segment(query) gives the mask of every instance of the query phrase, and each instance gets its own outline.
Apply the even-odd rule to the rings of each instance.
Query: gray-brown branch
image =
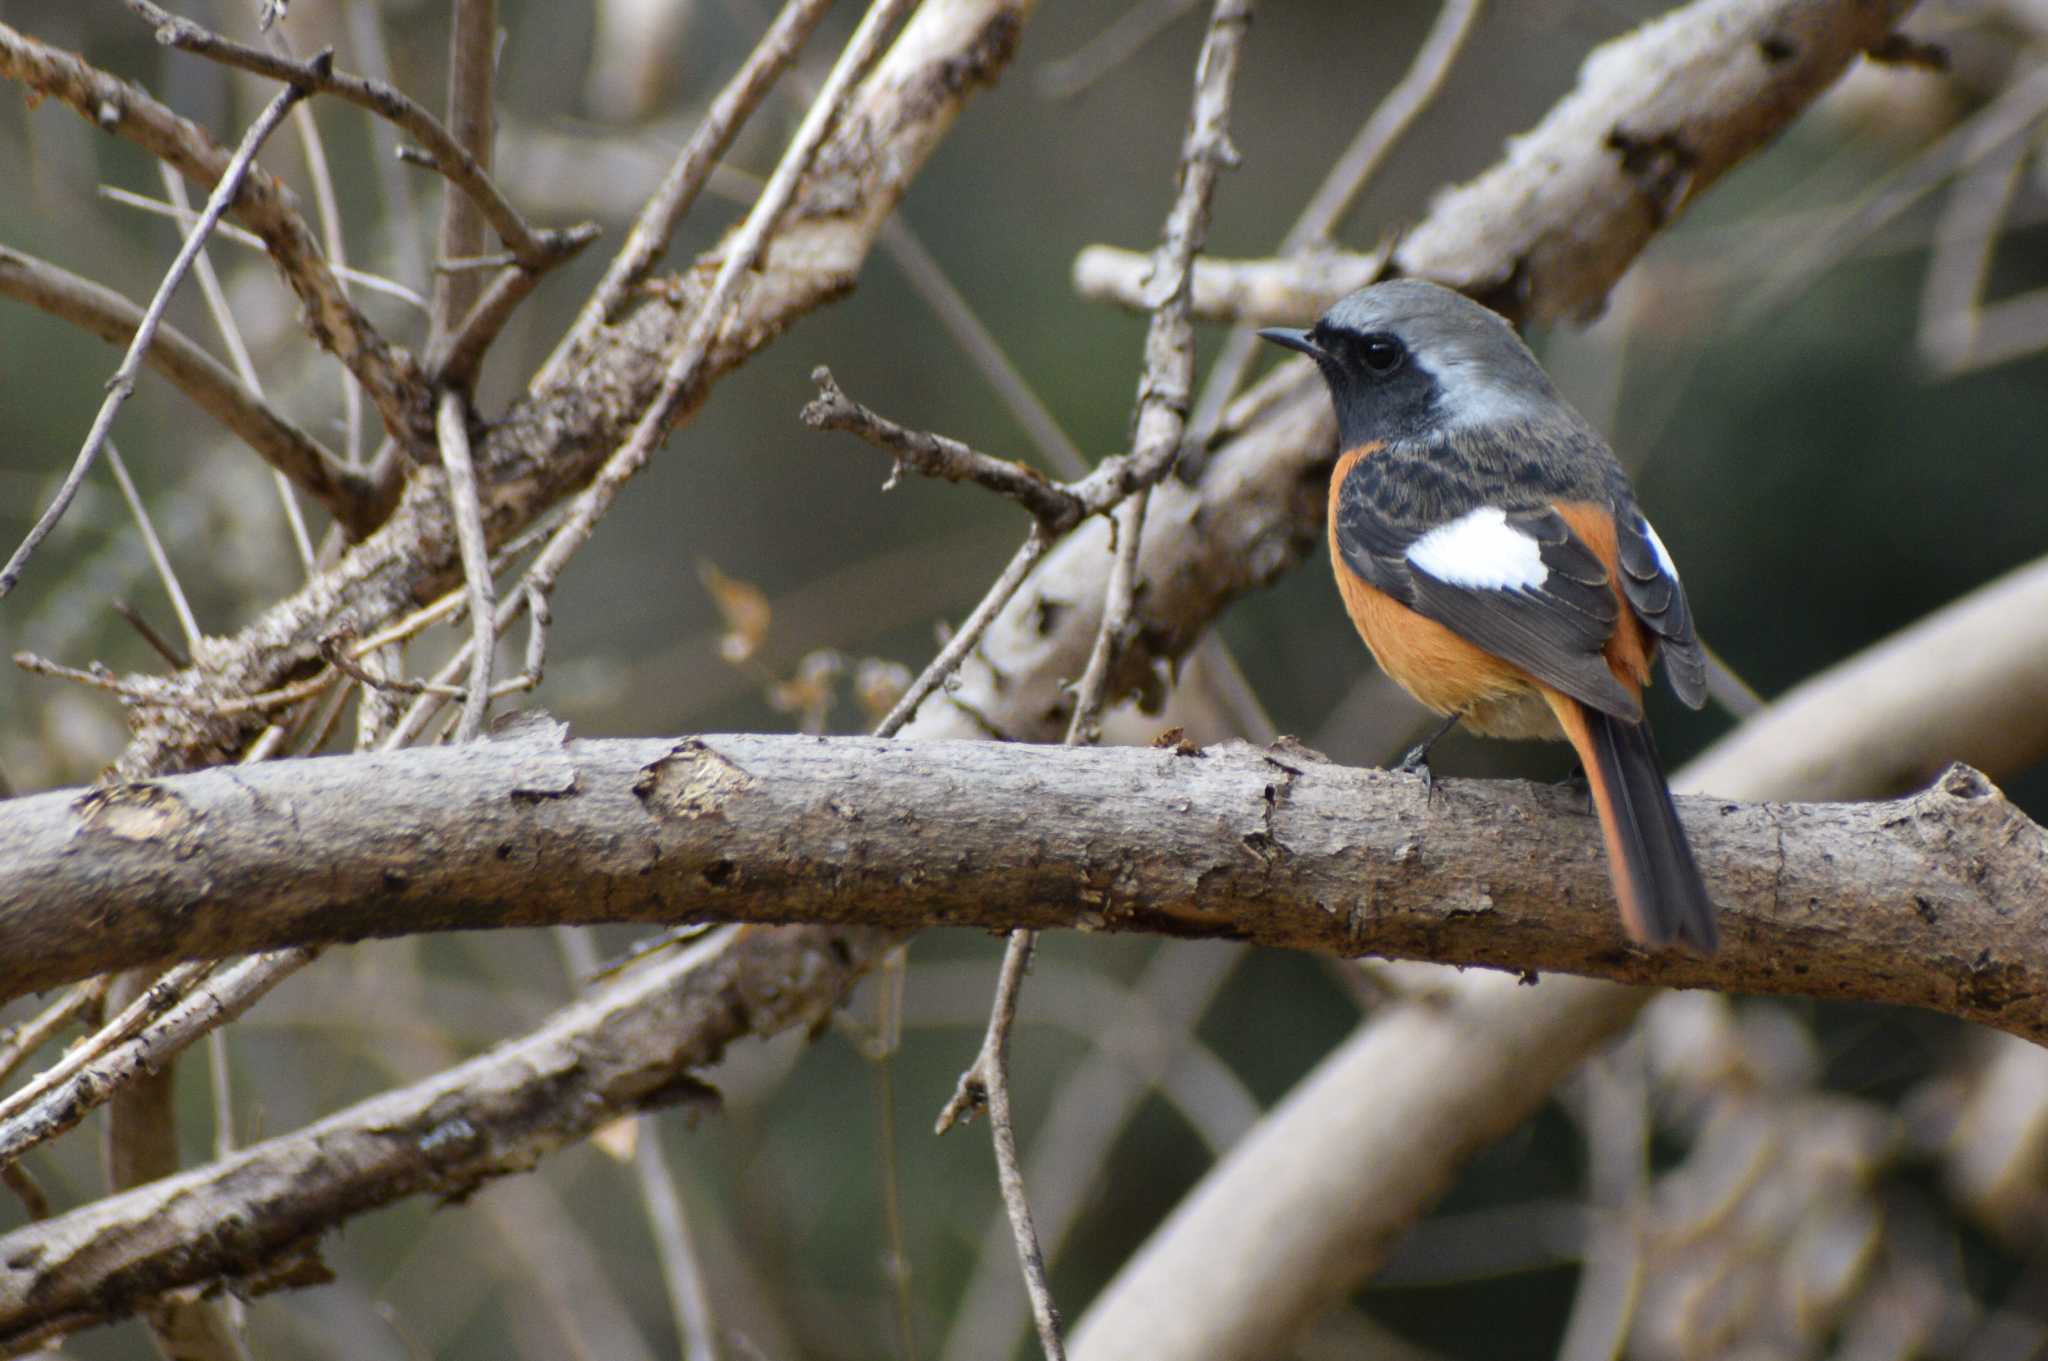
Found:
[[[276,178],[258,169],[244,182],[231,210],[237,221],[257,235],[304,307],[302,322],[311,336],[346,365],[378,408],[389,433],[410,447],[427,450],[433,444],[429,395],[414,359],[406,350],[389,344],[347,298],[289,190]],[[0,23],[0,76],[63,102],[100,129],[129,140],[195,184],[211,190],[232,159],[203,128],[178,115],[134,85],[98,69],[74,54],[55,49]]]
[[[139,963],[438,930],[617,921],[802,922],[902,930],[939,925],[1150,932],[1748,992],[1782,992],[1914,1004],[2048,1041],[2048,839],[1977,773],[1957,767],[1926,792],[1888,804],[1736,804],[1689,798],[1683,808],[1729,939],[1715,958],[1628,949],[1615,919],[1595,827],[1572,792],[1511,782],[1441,781],[1432,804],[1417,779],[1331,765],[1298,748],[1171,751],[731,735],[670,741],[505,742],[245,767],[0,803],[0,998]]]
[[[784,216],[730,323],[682,400],[674,424],[688,419],[718,380],[806,313],[850,291],[877,231],[972,95],[994,80],[1013,52],[1033,0],[974,0],[920,9],[861,86]],[[194,669],[169,678],[136,678],[169,702],[141,713],[136,738],[117,765],[125,775],[156,774],[234,758],[260,730],[255,719],[176,701],[269,691],[302,675],[317,661],[319,640],[351,621],[365,634],[459,581],[453,531],[437,476],[415,476],[389,522],[335,565],[230,639],[209,640]],[[623,316],[573,344],[547,380],[512,407],[474,449],[487,533],[499,545],[588,481],[629,434],[661,388],[666,357],[691,326],[722,252],[716,247],[662,289],[644,292]]]
[[[362,538],[391,511],[396,495],[383,495],[361,471],[347,467],[334,454],[240,382],[233,373],[182,332],[167,324],[160,326],[143,359],[325,509],[343,526],[351,538]],[[0,293],[72,322],[109,343],[126,346],[142,319],[144,309],[116,291],[43,260],[0,245]]]
[[[646,964],[559,1012],[535,1031],[420,1083],[379,1095],[293,1133],[254,1145],[230,1157],[0,1236],[0,1354],[14,1355],[53,1335],[125,1317],[169,1292],[219,1281],[250,1293],[329,1280],[316,1252],[321,1235],[366,1210],[424,1192],[455,1200],[491,1178],[521,1171],[621,1114],[709,1099],[715,1094],[686,1074],[714,1063],[733,1040],[819,1022],[849,986],[871,934],[818,929],[723,937]]]

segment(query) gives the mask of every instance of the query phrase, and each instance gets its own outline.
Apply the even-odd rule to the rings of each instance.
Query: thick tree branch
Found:
[[[686,421],[720,378],[806,313],[848,292],[879,229],[972,94],[994,80],[1013,53],[1032,0],[965,0],[920,8],[860,87],[771,238],[764,258],[672,418]],[[317,664],[319,641],[347,622],[368,633],[456,581],[455,541],[442,492],[433,478],[414,478],[388,524],[301,591],[279,602],[233,638],[212,640],[194,669],[166,679],[137,678],[165,697],[166,705],[139,715],[137,736],[117,766],[130,777],[210,763],[242,749],[254,737],[253,719],[185,705],[180,700],[271,691]],[[716,248],[659,290],[643,290],[615,324],[595,327],[548,367],[551,376],[495,423],[475,451],[487,532],[499,544],[588,481],[628,436],[662,388],[667,358],[690,329],[724,253]]]
[[[1614,282],[1646,243],[1722,175],[1774,138],[1862,53],[1886,40],[1913,0],[1868,0],[1846,5],[1782,0],[1709,0],[1684,6],[1594,50],[1582,65],[1577,87],[1527,133],[1509,140],[1506,157],[1479,177],[1438,197],[1427,218],[1404,236],[1393,255],[1397,271],[1449,283],[1518,318],[1537,321],[1597,313]]]
[[[935,925],[1131,930],[1244,939],[1271,946],[1588,974],[1617,980],[1879,1000],[1931,1007],[2024,1035],[2048,1039],[2048,848],[2040,831],[1978,775],[1959,767],[1924,793],[1890,804],[1742,805],[1690,799],[1684,807],[1712,892],[1728,913],[1728,946],[1713,959],[1627,950],[1613,916],[1595,829],[1571,791],[1506,782],[1442,781],[1432,802],[1413,778],[1333,766],[1298,747],[1096,751],[735,734],[673,741],[504,742],[218,770],[146,783],[35,796],[0,805],[0,840],[13,848],[0,879],[0,998],[137,963],[436,930],[611,921],[809,922],[903,930]],[[79,931],[78,904],[92,904],[94,930]]]
[[[557,1014],[537,1030],[421,1083],[378,1096],[286,1136],[259,1143],[225,1160],[156,1182],[0,1237],[0,1351],[11,1355],[43,1338],[122,1317],[171,1291],[218,1280],[250,1292],[325,1280],[316,1242],[332,1226],[363,1210],[425,1191],[454,1200],[491,1178],[528,1169],[544,1156],[623,1113],[707,1099],[716,1094],[684,1074],[714,1063],[732,1040],[819,1022],[853,981],[850,961],[868,958],[866,934],[815,930],[721,933],[703,944],[645,964]]]
[[[1533,129],[1509,141],[1506,156],[1482,175],[1439,196],[1393,251],[1394,270],[1456,286],[1514,318],[1539,321],[1598,312],[1610,288],[1650,239],[1723,174],[1774,138],[1861,54],[1887,37],[1912,0],[1843,4],[1782,0],[1704,0],[1679,8],[1596,49],[1582,65],[1577,87]],[[1198,313],[1247,323],[1301,321],[1377,275],[1376,259],[1339,252],[1311,252],[1292,259],[1201,262],[1194,281]],[[1142,307],[1144,254],[1097,246],[1082,252],[1075,264],[1076,287],[1085,295]]]

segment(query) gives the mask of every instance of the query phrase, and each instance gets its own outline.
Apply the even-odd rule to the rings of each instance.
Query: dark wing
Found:
[[[1555,511],[1547,507],[1512,511],[1481,504],[1430,527],[1404,525],[1377,507],[1367,479],[1354,475],[1340,491],[1336,540],[1347,564],[1373,586],[1481,648],[1516,665],[1547,684],[1604,713],[1632,721],[1641,718],[1640,700],[1610,671],[1602,651],[1618,623],[1619,607],[1604,566]]]
[[[1705,664],[1682,585],[1668,554],[1649,522],[1632,504],[1624,500],[1616,505],[1617,547],[1624,593],[1632,609],[1658,640],[1667,678],[1682,701],[1698,710],[1706,699]]]

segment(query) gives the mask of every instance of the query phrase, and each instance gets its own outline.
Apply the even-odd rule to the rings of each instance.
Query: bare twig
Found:
[[[922,475],[954,482],[971,481],[1020,503],[1049,535],[1060,534],[1084,517],[1084,504],[1070,492],[1028,465],[990,456],[943,435],[909,429],[848,398],[827,368],[819,365],[810,375],[820,392],[800,413],[803,423],[813,429],[851,433],[890,454],[896,467],[889,480],[891,486],[905,465]]]
[[[1073,52],[1040,68],[1036,82],[1040,93],[1048,98],[1063,99],[1078,95],[1131,58],[1161,32],[1195,7],[1196,0],[1141,0],[1119,13],[1114,21]]]
[[[106,445],[107,458],[124,500],[135,519],[150,558],[178,619],[189,650],[196,651],[200,647],[202,635],[183,589],[171,564],[150,516],[113,442],[109,440]],[[147,639],[150,631],[134,616],[129,619]]]
[[[164,323],[147,352],[145,360],[203,410],[222,423],[270,465],[288,477],[333,516],[352,537],[360,538],[387,514],[396,497],[378,497],[373,484],[269,405],[179,329]],[[114,291],[43,260],[0,245],[0,293],[75,323],[104,340],[120,344],[133,340],[143,310]]]
[[[673,1313],[683,1342],[682,1361],[718,1361],[717,1328],[680,1193],[649,1118],[635,1148],[635,1159]]]
[[[69,474],[55,498],[0,573],[0,599],[12,589],[31,555],[64,514],[109,435],[115,415],[132,389],[141,364],[175,289],[191,266],[212,227],[235,198],[254,161],[257,150],[305,91],[289,86],[273,99],[246,134],[211,195],[199,223],[186,239],[136,327],[135,336],[108,386],[108,393]]]
[[[394,279],[359,268],[336,263],[333,273],[342,281],[399,301],[420,312],[428,310],[428,300],[413,289]],[[154,215],[168,217],[187,225],[196,222],[198,214],[168,201],[149,197],[118,186],[100,185],[96,192],[104,199]],[[220,222],[214,230],[215,239],[258,251],[266,249],[263,240],[253,232],[228,222]]]
[[[1045,1269],[1022,1180],[1007,1081],[1009,1035],[1014,1024],[1018,994],[1035,947],[1036,933],[1028,930],[1010,933],[982,1047],[973,1065],[961,1076],[955,1093],[938,1118],[935,1133],[943,1134],[984,1104],[989,1112],[1002,1196],[1009,1215],[1042,1346],[1049,1361],[1064,1361],[1061,1318],[1047,1286]]]
[[[1195,263],[1192,305],[1195,316],[1254,326],[1296,321],[1315,315],[1339,296],[1375,281],[1386,271],[1387,255],[1383,249],[1369,254],[1313,248],[1296,256],[1242,260],[1206,256]],[[1085,299],[1107,302],[1135,310],[1148,306],[1151,256],[1143,252],[1099,244],[1086,247],[1076,256],[1072,271],[1074,290]]]
[[[874,974],[876,1019],[870,1042],[860,1047],[872,1068],[877,1124],[879,1195],[881,1203],[886,1276],[890,1289],[898,1361],[918,1361],[919,1351],[912,1291],[912,1268],[902,1202],[902,1183],[895,1112],[894,1062],[901,1045],[908,947],[901,946],[886,953]]]
[[[1462,49],[1483,6],[1483,0],[1445,0],[1406,73],[1386,95],[1335,162],[1281,244],[1280,254],[1293,254],[1328,238],[1396,144],[1434,99]]]
[[[488,176],[495,145],[495,95],[499,32],[497,0],[454,0],[448,38],[449,74],[445,123],[455,144],[483,176]],[[456,329],[484,287],[478,273],[444,267],[449,263],[480,255],[485,247],[485,220],[477,202],[451,181],[444,190],[436,258],[441,267],[435,270],[430,308],[429,351],[441,346]],[[438,423],[445,429],[445,398]]]
[[[1117,550],[1108,580],[1100,626],[1077,692],[1066,740],[1068,745],[1093,744],[1101,739],[1100,720],[1109,689],[1110,679],[1131,625],[1137,584],[1137,562],[1151,490],[1146,487],[1127,500],[1118,512]]]
[[[0,1164],[0,1186],[4,1186],[20,1200],[29,1219],[33,1222],[48,1218],[51,1208],[47,1195],[25,1169],[14,1163]]]
[[[30,1149],[71,1129],[95,1108],[113,1098],[129,1082],[149,1075],[210,1031],[240,1015],[278,983],[318,956],[317,948],[294,948],[255,956],[223,969],[215,978],[204,977],[215,967],[210,963],[180,965],[151,987],[117,1020],[0,1106],[0,1166],[14,1161]],[[113,1034],[126,1023],[127,1033]]]
[[[465,387],[474,383],[484,355],[520,303],[537,287],[543,276],[515,262],[506,265],[476,299],[455,329],[429,346],[424,364],[431,379],[439,384]],[[593,224],[563,232],[563,260],[597,239],[599,232]]]
[[[1052,542],[1041,526],[1034,524],[1026,539],[975,608],[934,659],[928,664],[874,731],[875,736],[890,737],[900,730],[979,642],[992,621],[1008,603]]]
[[[1444,0],[1430,29],[1404,76],[1384,97],[1341,154],[1282,241],[1278,254],[1287,257],[1322,246],[1394,147],[1440,89],[1478,17],[1484,0]],[[1213,435],[1225,408],[1242,384],[1257,341],[1254,328],[1240,323],[1226,338],[1189,423],[1188,448],[1201,449]]]
[[[338,97],[392,123],[418,142],[423,160],[474,202],[498,238],[530,269],[545,270],[561,245],[558,233],[533,230],[491,179],[486,165],[424,107],[390,84],[335,70],[317,57],[303,62],[231,41],[189,20],[170,14],[148,0],[123,0],[132,12],[155,27],[160,42],[258,75]],[[496,33],[486,33],[481,44],[484,61],[492,60],[496,50]]]
[[[325,691],[333,684],[334,675],[324,674],[261,694],[228,698],[191,695],[168,696],[161,688],[140,680],[122,680],[96,665],[92,670],[69,667],[27,652],[18,652],[12,660],[25,671],[83,685],[119,696],[137,705],[166,704],[193,711],[225,715],[259,712],[292,705]]]
[[[195,259],[194,269],[210,316],[227,348],[242,384],[261,399],[263,392],[259,376],[207,251],[203,247]],[[314,568],[315,556],[303,514],[284,475],[273,468],[273,481],[293,544],[297,550],[302,568],[310,575]],[[177,220],[184,222],[190,206],[185,183],[168,165],[159,163],[158,169],[171,204],[180,211]],[[344,370],[341,381],[348,392],[353,395],[357,389]],[[187,226],[187,231],[198,230],[196,217]],[[306,110],[302,102],[296,111],[302,115]]]
[[[535,381],[542,386],[550,382],[573,349],[590,331],[615,319],[627,298],[659,261],[673,235],[730,142],[795,57],[830,5],[832,0],[789,0],[741,67],[711,103],[697,129],[639,215],[622,246],[564,338]]]
[[[0,1032],[0,1080],[4,1080],[24,1061],[81,1015],[95,1013],[105,999],[111,980],[107,975],[79,983],[69,988],[61,998],[27,1021]]]
[[[1121,994],[1108,1026],[1095,1021],[1102,1010],[1045,1005],[1042,1014],[1086,1014],[1091,1022],[1080,1027],[1093,1052],[1067,1075],[1036,1131],[1027,1169],[1043,1252],[1052,1259],[1083,1218],[1114,1145],[1132,1117],[1156,1093],[1168,1100],[1211,1150],[1219,1155],[1256,1121],[1260,1110],[1222,1061],[1199,1043],[1194,1028],[1249,952],[1216,943],[1168,943],[1154,953],[1128,992]],[[1011,1281],[1013,1269],[1007,1213],[999,1209],[991,1216],[976,1253],[973,1270],[950,1320],[940,1361],[966,1361],[996,1351],[1014,1352],[1013,1338],[1027,1324]],[[920,996],[928,998],[936,989],[927,967],[921,974]],[[1206,1104],[1188,1099],[1190,1087],[1210,1097]],[[1217,1099],[1227,1091],[1237,1100]]]
[[[467,405],[461,394],[453,389],[443,392],[438,408],[437,428],[467,589],[471,626],[469,681],[457,737],[462,741],[474,740],[482,733],[491,697],[492,668],[497,636],[495,595],[467,427]]]
[[[263,239],[268,254],[303,306],[302,325],[310,336],[347,366],[375,403],[389,433],[415,455],[432,449],[431,394],[410,354],[389,344],[350,302],[290,194],[272,176],[248,174],[232,204],[234,216]],[[61,100],[96,127],[129,140],[196,183],[215,187],[231,160],[201,128],[180,117],[138,87],[102,71],[73,54],[42,44],[0,23],[0,75]],[[322,66],[330,60],[324,53],[305,65]]]
[[[881,53],[884,42],[899,21],[915,8],[916,0],[876,0],[859,24],[758,200],[740,228],[725,245],[720,266],[691,323],[665,363],[659,388],[624,442],[610,456],[526,573],[526,582],[543,595],[549,594],[563,566],[588,539],[625,484],[645,465],[701,377],[705,358],[726,324],[742,280],[759,259],[776,224],[794,196],[798,183],[833,127],[856,82]]]
[[[879,241],[917,293],[955,342],[981,372],[1051,471],[1061,478],[1079,478],[1087,472],[1087,460],[1040,397],[1027,382],[900,212],[884,223]]]
[[[134,629],[156,653],[175,669],[182,669],[192,664],[191,658],[162,635],[140,611],[126,601],[117,599],[110,602],[110,608]]]

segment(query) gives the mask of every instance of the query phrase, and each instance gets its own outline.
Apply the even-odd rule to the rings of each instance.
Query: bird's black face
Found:
[[[1412,440],[1427,436],[1439,423],[1439,383],[1404,340],[1393,331],[1381,329],[1362,331],[1331,323],[1327,317],[1308,332],[1278,328],[1260,331],[1261,337],[1306,354],[1316,361],[1330,389],[1339,425],[1340,447],[1349,449],[1380,441]]]

